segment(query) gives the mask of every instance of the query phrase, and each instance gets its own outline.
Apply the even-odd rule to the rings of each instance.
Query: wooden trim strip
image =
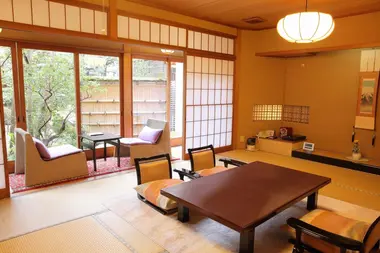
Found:
[[[93,10],[102,11],[108,12],[110,7],[106,6],[104,8],[100,5],[90,3],[81,1],[73,0],[49,0],[49,2],[54,2],[63,4],[68,5],[74,6],[82,8],[85,8]],[[107,2],[109,1],[104,1]]]
[[[11,0],[12,10],[12,19],[14,22],[14,2],[15,1]]]
[[[81,104],[80,99],[81,95],[80,86],[80,64],[79,53],[77,52],[75,53],[74,54],[74,61],[75,81],[75,89],[76,95],[75,93],[76,101],[76,122],[77,140],[77,144],[78,148],[80,147],[80,143],[81,127],[82,123],[81,125],[82,118],[81,120]]]
[[[10,196],[9,185],[9,171],[7,167],[7,156],[5,132],[5,128],[1,127],[1,138],[3,162],[3,168],[0,167],[0,169],[3,169],[4,171],[5,188],[4,189],[0,189],[0,199],[5,198]],[[0,105],[3,106],[2,87],[2,81],[1,70],[0,72]],[[2,108],[0,111],[0,125],[2,126],[6,125],[4,123],[4,111]]]
[[[185,51],[186,49],[187,48],[176,46],[175,46],[164,44],[152,42],[137,40],[121,38],[118,38],[118,41],[120,41],[126,44],[134,44],[138,43],[140,45],[146,45],[146,46],[162,48],[169,49]]]
[[[220,36],[227,38],[235,39],[238,36],[211,30],[194,26],[172,21],[162,19],[150,16],[136,14],[122,10],[118,10],[118,15],[127,16],[133,18],[142,19],[148,21],[156,22],[162,24],[175,26],[179,28],[183,28],[188,29],[199,32],[207,33],[210,34]]]
[[[204,51],[193,49],[186,49],[186,50],[188,53],[188,55],[202,57],[218,59],[223,60],[235,61],[236,60],[236,56],[225,54],[218,53],[206,51]]]
[[[125,103],[124,96],[124,77],[125,79],[124,70],[124,65],[123,56],[122,53],[119,57],[119,90],[120,108],[120,135],[123,136],[124,136],[125,132],[124,126],[125,126],[124,118],[125,120],[124,111],[124,101]]]

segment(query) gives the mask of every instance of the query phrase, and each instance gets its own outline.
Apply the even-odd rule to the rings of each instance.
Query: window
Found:
[[[105,132],[120,135],[120,91],[119,68],[119,57],[80,54],[80,83],[81,121],[81,133],[98,132]]]
[[[163,120],[167,121],[167,117],[169,109],[167,101],[169,92],[167,82],[167,62],[165,61],[138,59],[133,59],[133,136],[138,136],[144,126],[149,118]]]
[[[282,119],[282,105],[254,105],[253,110],[253,121],[272,121],[270,120],[276,121],[274,120],[281,121]]]
[[[301,123],[308,124],[309,122],[309,113],[310,109],[309,106],[298,106],[288,105],[284,105],[283,110],[283,121],[290,122]]]
[[[232,144],[232,128],[233,106],[233,101],[234,61],[188,56],[187,59],[187,78],[186,101],[186,149],[209,145],[212,144],[215,148],[229,146]]]
[[[68,53],[52,51],[29,49],[22,49],[23,58],[26,114],[28,119],[26,119],[28,131],[31,135],[41,140],[48,147],[67,144],[77,145],[76,120],[76,101],[75,84],[74,57],[73,53]]]

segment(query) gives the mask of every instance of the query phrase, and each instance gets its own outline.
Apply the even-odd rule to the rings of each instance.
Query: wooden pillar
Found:
[[[132,56],[130,52],[124,52],[123,56],[122,57],[122,74],[121,72],[122,78],[121,85],[123,85],[123,116],[124,124],[123,122],[124,130],[124,136],[127,137],[132,137],[133,133],[133,109],[132,86]]]
[[[118,38],[117,31],[118,31],[117,24],[117,0],[109,0],[109,4],[108,21],[108,35],[110,39],[116,39]]]
[[[3,161],[3,166],[0,166],[0,170],[4,170],[4,175],[5,187],[4,189],[0,189],[0,199],[10,197],[9,182],[9,175],[7,167],[7,154],[5,137],[6,135],[4,125],[5,127],[4,120],[3,102],[2,93],[2,86],[1,67],[0,69],[0,104],[2,108],[0,110],[0,124],[1,131],[0,129],[1,137],[1,143],[0,141],[1,146],[1,150],[0,155],[2,155]]]

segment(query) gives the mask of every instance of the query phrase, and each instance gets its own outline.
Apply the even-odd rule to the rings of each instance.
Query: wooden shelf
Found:
[[[310,154],[302,149],[292,151],[292,157],[308,160],[312,161],[326,164],[340,167],[348,169],[360,171],[372,174],[380,175],[380,161],[370,158],[368,162],[356,161],[351,160],[346,157],[350,156],[348,155],[337,153],[321,150],[316,150]]]

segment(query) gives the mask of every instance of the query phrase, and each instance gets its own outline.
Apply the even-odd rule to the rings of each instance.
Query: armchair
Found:
[[[295,238],[289,240],[294,246],[293,253],[301,253],[305,252],[316,253],[346,253],[350,252],[367,253],[377,252],[373,250],[379,249],[380,233],[380,217],[370,225],[366,223],[350,219],[331,212],[317,209],[306,215],[302,219],[291,218],[287,220],[288,225],[296,230]]]

